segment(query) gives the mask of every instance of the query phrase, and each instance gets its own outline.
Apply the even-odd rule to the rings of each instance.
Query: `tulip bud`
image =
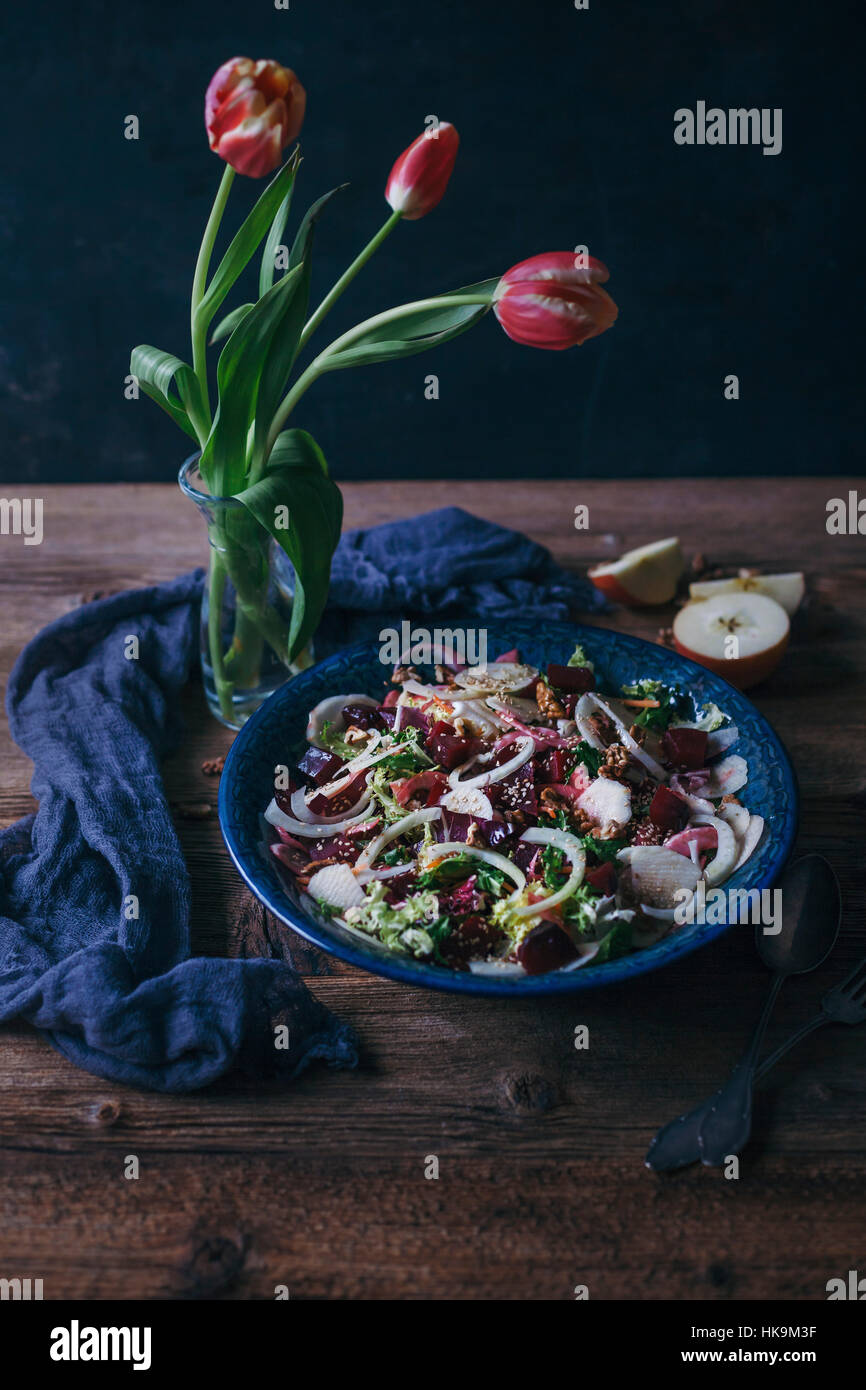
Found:
[[[494,292],[494,312],[507,335],[518,343],[551,350],[561,350],[580,344],[611,327],[618,315],[617,305],[600,285],[610,277],[605,265],[591,257],[570,252],[542,254],[528,259],[513,267],[503,276]]]
[[[239,173],[255,178],[264,177],[279,166],[284,148],[296,138],[303,123],[307,94],[293,72],[270,60],[253,61],[247,58],[236,57],[223,64],[216,72],[207,89],[205,105],[205,121],[210,148]]]
[[[454,126],[447,122],[441,122],[434,128],[423,133],[395,161],[386,185],[385,196],[390,206],[407,220],[417,220],[424,216],[438,204],[444,194],[455,163],[459,142],[459,136]]]

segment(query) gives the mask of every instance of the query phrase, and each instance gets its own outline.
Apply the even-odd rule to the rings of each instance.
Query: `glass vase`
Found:
[[[313,663],[312,642],[291,663],[288,659],[288,639],[295,585],[294,569],[288,557],[238,498],[210,496],[198,470],[198,455],[192,455],[183,465],[178,478],[182,492],[197,505],[206,523],[209,543],[209,561],[202,604],[200,632],[202,677],[207,703],[214,716],[228,727],[238,730],[261,703],[286,680]]]

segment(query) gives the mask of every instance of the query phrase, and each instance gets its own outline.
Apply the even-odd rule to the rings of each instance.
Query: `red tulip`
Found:
[[[459,136],[454,126],[447,122],[441,122],[438,126],[423,133],[395,161],[386,185],[385,196],[392,209],[401,212],[405,220],[416,220],[424,216],[436,206],[443,196],[453,170],[459,143]]]
[[[205,105],[205,121],[210,148],[239,173],[255,178],[264,177],[279,166],[284,148],[296,138],[303,123],[306,101],[305,90],[292,71],[271,60],[255,61],[237,56],[223,64],[216,72],[207,89]]]
[[[494,312],[507,335],[518,343],[551,350],[561,350],[580,344],[611,327],[618,315],[617,305],[600,285],[610,277],[605,265],[591,257],[570,252],[553,252],[532,257],[511,268],[501,279],[494,293]]]

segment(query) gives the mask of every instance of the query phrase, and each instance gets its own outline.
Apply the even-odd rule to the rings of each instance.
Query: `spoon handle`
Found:
[[[658,1172],[671,1171],[688,1165],[699,1160],[701,1156],[698,1140],[702,1124],[709,1111],[714,1100],[712,1096],[690,1112],[684,1113],[661,1128],[654,1137],[644,1160],[646,1167]]]
[[[680,1116],[660,1129],[652,1141],[645,1159],[645,1165],[654,1171],[671,1171],[698,1161],[701,1157],[699,1138],[701,1127],[715,1100],[715,1094],[691,1111]],[[794,1032],[755,1069],[754,1082],[759,1081],[792,1049],[809,1035],[832,1021],[823,1010]]]
[[[708,1166],[721,1166],[728,1156],[738,1153],[747,1141],[751,1130],[752,1108],[752,1091],[756,1061],[770,1016],[785,977],[776,973],[773,978],[762,1013],[755,1028],[751,1041],[727,1083],[716,1095],[701,1125],[698,1138],[702,1162]]]
[[[830,1017],[822,1011],[800,1027],[772,1052],[756,1069],[754,1075],[754,1082],[761,1080],[784,1055],[812,1032],[832,1022]]]

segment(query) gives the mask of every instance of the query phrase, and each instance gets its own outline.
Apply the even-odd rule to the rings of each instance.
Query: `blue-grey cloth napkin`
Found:
[[[32,790],[40,805],[37,813],[0,832],[0,1023],[20,1016],[44,1031],[67,1057],[98,1076],[162,1091],[186,1091],[205,1086],[237,1064],[257,1074],[295,1075],[316,1058],[337,1067],[357,1064],[354,1033],[314,1000],[288,962],[189,957],[189,879],[163,791],[159,764],[182,735],[176,698],[196,665],[201,571],[161,586],[118,594],[70,612],[41,631],[20,654],[9,680],[6,703],[12,737],[34,762]],[[339,544],[320,651],[363,637],[389,620],[452,610],[488,618],[515,611],[563,616],[576,605],[597,606],[590,588],[556,568],[546,551],[519,535],[451,508],[407,521],[347,534]],[[287,1026],[289,1048],[275,1048],[276,1026]]]
[[[515,531],[481,519],[461,509],[449,506],[410,519],[344,533],[333,560],[329,603],[315,639],[319,658],[349,643],[375,638],[381,629],[428,616],[464,616],[490,620],[521,616],[564,620],[578,612],[602,611],[609,606],[593,584],[560,568],[544,547]]]
[[[32,789],[39,802],[38,812],[0,833],[0,1022],[19,1015],[47,1032],[61,1052],[97,1075],[162,1091],[185,1091],[206,1085],[238,1061],[264,1075],[278,1070],[293,1075],[317,1057],[336,1065],[354,1065],[356,1054],[352,1032],[315,1001],[288,963],[272,960],[189,959],[189,879],[163,791],[159,763],[182,734],[176,701],[197,657],[201,571],[161,586],[118,594],[75,610],[46,627],[23,649],[7,687],[7,711],[13,738],[34,762]],[[275,1046],[279,1024],[288,1026],[288,1049]]]

